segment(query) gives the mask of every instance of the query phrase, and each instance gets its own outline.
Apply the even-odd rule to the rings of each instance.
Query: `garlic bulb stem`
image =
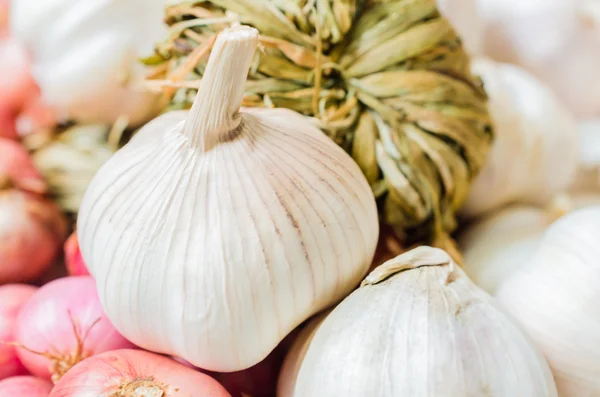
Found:
[[[238,127],[241,121],[241,116],[238,112],[242,104],[244,92],[244,87],[253,57],[259,42],[259,35],[256,29],[245,26],[238,26],[226,30],[218,36],[209,59],[199,92],[190,111],[190,115],[184,130],[184,134],[193,146],[200,147],[203,152],[208,151],[225,138]]]
[[[379,283],[400,272],[426,266],[450,266],[451,271],[454,266],[451,256],[443,250],[438,248],[433,248],[425,246],[421,246],[414,249],[386,262],[371,272],[361,284],[361,287],[368,285],[374,285]]]

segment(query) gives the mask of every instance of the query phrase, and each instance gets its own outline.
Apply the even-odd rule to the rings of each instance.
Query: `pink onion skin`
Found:
[[[77,234],[75,231],[67,240],[64,246],[65,258],[66,266],[68,274],[72,276],[84,276],[90,274],[84,261],[80,250],[78,240]]]
[[[4,190],[0,187],[0,284],[32,281],[41,275],[49,268],[59,252],[67,230],[67,224],[63,214],[55,204],[38,195],[16,189],[9,188]]]
[[[87,357],[111,350],[135,347],[117,332],[104,313],[98,297],[94,280],[89,276],[67,277],[55,280],[41,287],[22,308],[17,318],[16,341],[22,347],[17,349],[18,356],[25,367],[34,375],[44,379],[55,381],[76,363]],[[38,352],[55,354],[53,359],[30,351],[25,348]],[[87,333],[81,350],[77,339],[82,340]],[[73,327],[77,327],[77,336]]]
[[[46,185],[24,148],[16,142],[0,137],[0,284],[31,281],[37,278],[48,268],[59,253],[67,231],[68,223],[59,208],[40,194],[46,192]]]
[[[41,194],[46,192],[47,187],[41,175],[35,167],[27,151],[17,142],[0,137],[0,174],[9,178],[16,187],[35,193]]]
[[[49,397],[87,397],[110,396],[119,391],[130,391],[130,395],[124,392],[123,395],[141,396],[161,395],[161,397],[231,397],[229,393],[216,381],[209,376],[188,368],[169,358],[141,350],[118,350],[104,353],[87,359],[72,368],[55,386]],[[146,388],[146,393],[139,387],[147,387],[156,394],[150,394]],[[133,393],[135,389],[134,384],[138,387],[137,393]],[[158,390],[164,392],[159,395]]]
[[[2,61],[0,64],[0,86],[1,88],[0,95],[0,137],[13,139],[17,138],[17,120],[23,110],[32,106],[30,103],[36,103],[41,101],[39,89],[30,72],[30,62],[25,50],[21,44],[6,34],[0,33],[0,58]],[[30,129],[34,128],[35,121],[36,116],[30,120]],[[39,124],[47,123],[47,120],[41,120]],[[45,117],[49,117],[41,113]]]
[[[17,318],[19,311],[26,301],[32,297],[38,288],[29,285],[19,284],[11,284],[9,285],[0,286],[0,380],[17,375],[24,375],[28,373],[24,366],[20,362],[15,347],[4,343],[4,342],[14,342],[14,332],[16,328]]]
[[[16,376],[0,381],[0,396],[5,397],[48,397],[51,391],[53,386],[50,382],[31,376]]]

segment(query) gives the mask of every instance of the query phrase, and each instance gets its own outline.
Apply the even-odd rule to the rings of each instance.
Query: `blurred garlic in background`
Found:
[[[31,58],[32,74],[40,89],[42,102],[51,109],[58,121],[73,120],[80,122],[97,122],[112,123],[121,116],[127,116],[132,125],[143,123],[154,115],[159,109],[160,95],[148,92],[143,88],[144,68],[137,58],[152,53],[154,42],[165,35],[163,20],[164,0],[121,0],[117,1],[97,0],[20,0],[11,5],[10,16],[10,33],[25,46]],[[20,120],[21,129],[27,129],[28,120]]]
[[[437,0],[439,10],[452,24],[460,36],[470,54],[477,54],[481,47],[481,43],[483,28],[477,9],[477,0]]]
[[[496,60],[521,65],[550,86],[577,117],[582,118],[600,116],[600,80],[597,75],[600,68],[600,2],[596,0],[477,0],[479,13],[484,30],[482,53]]]
[[[547,232],[538,252],[524,268],[505,280],[497,295],[503,305],[525,328],[548,360],[554,374],[561,397],[594,397],[600,395],[600,292],[600,216],[600,205],[582,209],[566,216],[554,223]]]
[[[499,63],[486,59],[479,59],[473,63],[474,73],[482,77],[487,91],[490,97],[490,108],[497,132],[488,161],[474,183],[462,213],[466,217],[475,217],[499,208],[509,203],[518,202],[544,205],[570,185],[576,171],[578,151],[576,124],[568,110],[562,106],[550,89],[545,86],[526,71],[514,65]]]
[[[579,164],[576,178],[570,190],[575,194],[590,193],[600,193],[600,118],[580,122],[579,127],[579,147],[580,145]]]
[[[554,214],[541,208],[527,205],[510,206],[492,214],[465,228],[457,240],[463,256],[463,265],[465,270],[474,282],[492,295],[507,277],[526,263],[535,253],[538,249],[546,229],[551,225],[555,218]]]

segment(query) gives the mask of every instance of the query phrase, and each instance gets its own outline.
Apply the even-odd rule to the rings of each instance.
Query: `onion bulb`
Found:
[[[79,246],[77,234],[75,231],[67,240],[64,246],[65,258],[65,262],[68,274],[72,276],[82,276],[89,275],[89,272],[83,260]]]
[[[39,176],[27,154],[16,142],[0,138],[0,284],[33,280],[42,274],[51,264],[59,252],[65,237],[67,225],[64,217],[57,206],[39,194],[45,190],[46,186]]]
[[[17,322],[16,338],[17,351],[23,365],[33,374],[41,378],[56,381],[72,367],[86,358],[106,351],[133,347],[133,345],[120,335],[114,328],[103,312],[96,291],[94,280],[88,276],[62,278],[43,285],[21,309]]]
[[[229,393],[216,381],[210,377],[180,364],[168,358],[144,351],[132,350],[118,350],[101,354],[90,358],[77,365],[62,378],[55,386],[49,397],[96,397],[101,396],[130,397],[230,397]]]
[[[505,309],[518,320],[546,357],[554,374],[560,397],[594,397],[600,395],[600,308],[598,304],[600,297],[600,206],[596,205],[578,210],[559,219],[547,230],[539,250],[527,264],[504,281],[496,296]]]
[[[513,65],[499,63],[486,59],[480,59],[473,63],[473,71],[482,77],[490,98],[490,109],[497,133],[488,161],[474,182],[462,212],[464,216],[475,217],[515,202],[544,205],[551,201],[556,195],[566,190],[572,182],[576,171],[578,157],[577,126],[571,114],[561,103],[551,90],[523,69]]]
[[[30,56],[32,74],[41,91],[41,100],[55,115],[58,120],[75,120],[81,122],[112,123],[124,115],[132,125],[142,124],[159,110],[160,97],[143,89],[143,80],[147,72],[137,58],[152,54],[154,42],[165,35],[164,18],[164,0],[120,0],[116,1],[96,0],[20,0],[11,5],[10,16],[10,27],[12,35],[24,44]]]
[[[17,375],[27,374],[25,367],[21,364],[14,346],[4,343],[14,340],[14,333],[16,329],[17,320],[17,316],[21,308],[30,297],[36,292],[37,288],[32,286],[19,284],[10,284],[8,285],[0,286],[0,380],[9,377]]]
[[[521,65],[549,85],[577,116],[583,118],[600,116],[600,80],[597,75],[600,68],[600,2],[596,0],[478,0],[479,13],[483,27],[483,53],[500,61]]]
[[[48,397],[52,389],[52,385],[50,382],[31,376],[17,376],[1,380],[0,381],[0,396],[5,397]]]

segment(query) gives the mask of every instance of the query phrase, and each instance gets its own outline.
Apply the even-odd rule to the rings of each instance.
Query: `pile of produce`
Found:
[[[427,396],[552,397],[600,397],[600,333],[600,264],[597,260],[600,229],[600,85],[600,8],[597,0],[514,1],[481,0],[0,0],[0,269],[0,397],[423,397]]]

